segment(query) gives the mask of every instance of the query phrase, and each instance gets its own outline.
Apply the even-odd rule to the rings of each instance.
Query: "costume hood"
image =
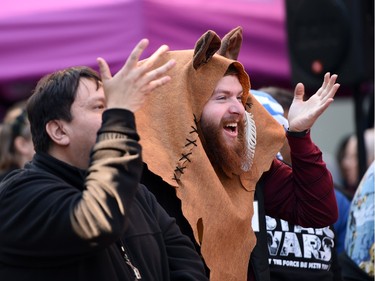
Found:
[[[167,52],[156,65],[161,65],[171,59],[176,59],[176,66],[167,73],[172,77],[170,82],[156,90],[148,96],[145,104],[136,114],[137,129],[140,135],[144,161],[152,172],[160,176],[169,184],[175,187],[177,196],[181,200],[183,213],[193,229],[196,241],[201,245],[201,252],[206,263],[210,270],[210,280],[246,280],[250,254],[256,242],[251,226],[253,211],[253,197],[256,184],[263,172],[269,169],[271,163],[284,141],[284,132],[281,126],[276,122],[250,93],[250,80],[241,63],[236,61],[242,41],[242,27],[236,27],[221,40],[215,32],[210,30],[203,34],[196,44],[194,49]],[[243,104],[253,117],[256,128],[256,143],[253,164],[250,170],[238,176],[229,177],[222,173],[216,173],[202,145],[198,127],[204,105],[210,98],[218,82],[232,63],[240,71],[239,79],[243,89]]]

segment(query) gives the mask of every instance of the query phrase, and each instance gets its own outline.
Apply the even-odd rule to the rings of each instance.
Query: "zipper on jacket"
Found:
[[[120,247],[120,249],[126,264],[131,268],[134,274],[136,279],[134,280],[138,280],[142,279],[139,271],[132,263],[129,257],[126,252],[125,247],[121,239],[120,241],[121,245],[119,245]]]

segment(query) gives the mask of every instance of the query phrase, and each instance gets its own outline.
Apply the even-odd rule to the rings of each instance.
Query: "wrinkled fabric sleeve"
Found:
[[[74,230],[84,239],[106,239],[104,234],[108,233],[110,244],[116,236],[120,237],[124,230],[125,222],[126,209],[130,204],[133,199],[139,183],[142,171],[143,162],[141,156],[141,148],[138,142],[139,137],[136,131],[134,116],[130,111],[116,109],[104,111],[102,125],[97,134],[97,142],[93,148],[91,155],[91,162],[86,179],[85,189],[80,200],[72,211],[71,218]]]
[[[332,177],[325,164],[322,158],[322,154],[318,147],[311,140],[310,131],[305,136],[299,137],[294,137],[287,134],[288,141],[291,149],[292,168],[288,165],[280,161],[275,158],[271,166],[270,170],[263,175],[264,183],[264,193],[266,214],[276,218],[280,218],[305,227],[324,227],[332,224],[337,221],[338,214],[337,205],[333,185]]]

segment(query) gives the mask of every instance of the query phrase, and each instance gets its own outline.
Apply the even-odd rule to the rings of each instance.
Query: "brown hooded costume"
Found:
[[[137,129],[140,135],[144,161],[152,172],[160,176],[166,182],[175,188],[177,197],[181,200],[182,212],[192,227],[196,241],[200,244],[203,257],[210,270],[210,279],[215,281],[246,280],[250,254],[256,242],[255,236],[251,228],[251,221],[253,214],[253,201],[255,186],[263,172],[269,169],[271,163],[284,141],[284,130],[249,93],[250,83],[248,76],[240,63],[228,58],[237,58],[242,41],[242,29],[238,27],[225,36],[222,42],[214,31],[207,31],[197,42],[194,50],[170,51],[158,62],[158,66],[173,58],[177,64],[168,74],[173,78],[170,82],[154,91],[147,99],[145,105],[136,114]],[[229,176],[223,173],[216,173],[203,147],[204,140],[199,131],[199,124],[203,108],[211,96],[218,82],[232,63],[239,71],[239,79],[243,89],[243,102],[248,112],[252,114],[256,127],[256,140],[255,153],[250,171],[244,172],[239,176],[233,174]]]

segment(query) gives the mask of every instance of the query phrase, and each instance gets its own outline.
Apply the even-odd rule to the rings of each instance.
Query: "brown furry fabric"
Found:
[[[240,71],[240,80],[245,93],[249,93],[250,83],[248,76],[239,62],[227,58],[221,55],[237,57],[241,43],[242,29],[237,28],[227,35],[223,44],[214,31],[208,31],[198,40],[195,50],[170,51],[160,61],[160,65],[173,57],[178,63],[169,73],[173,80],[159,88],[149,96],[144,107],[136,113],[137,128],[140,135],[143,149],[143,158],[151,171],[161,176],[166,182],[175,187],[177,196],[181,199],[183,212],[193,229],[196,240],[200,243],[202,254],[211,272],[211,280],[246,280],[248,264],[251,252],[256,242],[255,236],[251,228],[251,221],[253,214],[253,200],[255,185],[264,171],[268,170],[273,159],[284,142],[284,130],[251,95],[244,95],[243,104],[248,103],[247,110],[252,113],[256,124],[257,142],[253,166],[250,171],[238,176],[229,177],[224,174],[216,174],[205,152],[198,134],[197,122],[199,122],[204,105],[210,97],[217,83],[223,76],[230,64],[234,64]]]

